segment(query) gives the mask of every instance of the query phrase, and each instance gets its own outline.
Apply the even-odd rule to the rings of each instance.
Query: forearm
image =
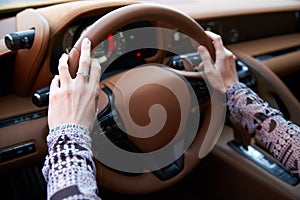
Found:
[[[241,124],[249,133],[254,134],[262,141],[272,155],[277,159],[289,170],[298,177],[300,177],[300,128],[291,122],[284,119],[281,113],[277,110],[272,108],[254,93],[254,92],[244,85],[240,83],[236,83],[229,88],[226,92],[228,101],[228,107],[233,119]]]
[[[226,92],[227,100],[227,104],[231,115],[235,121],[240,122],[245,129],[251,134],[255,134],[255,131],[260,128],[261,123],[263,123],[265,119],[278,115],[283,115],[277,110],[269,107],[268,103],[264,101],[255,93],[249,88],[245,85],[241,83],[235,83],[228,88]]]
[[[300,128],[291,122],[286,120],[281,116],[274,116],[267,119],[261,124],[261,128],[255,132],[258,137],[264,144],[272,155],[284,165],[288,170],[299,178],[300,178]]]
[[[89,199],[100,199],[96,194],[97,190],[97,186],[95,178],[95,167],[93,162],[91,148],[91,139],[88,130],[82,127],[74,125],[66,125],[57,127],[51,130],[47,138],[48,150],[48,154],[44,163],[43,172],[45,178],[48,183],[47,187],[48,199],[60,199],[68,197],[72,197],[75,199],[80,199],[84,198]]]

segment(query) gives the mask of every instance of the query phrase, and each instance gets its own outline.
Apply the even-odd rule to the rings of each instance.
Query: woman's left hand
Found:
[[[91,44],[90,39],[86,38],[82,41],[81,49],[81,53],[79,61],[79,66],[76,78],[72,79],[69,72],[68,65],[68,54],[63,54],[60,59],[58,68],[59,74],[54,77],[50,86],[48,121],[49,128],[51,129],[58,125],[65,124],[75,124],[84,126],[91,131],[95,121],[97,112],[98,88],[100,78],[101,68],[97,60],[90,58]]]

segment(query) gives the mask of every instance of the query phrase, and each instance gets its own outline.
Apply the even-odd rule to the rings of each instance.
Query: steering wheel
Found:
[[[182,76],[162,67],[151,65],[139,67],[120,73],[100,82],[102,90],[106,89],[106,94],[102,98],[107,100],[100,101],[110,105],[111,110],[106,112],[112,113],[114,104],[120,118],[121,117],[125,131],[129,133],[137,133],[137,135],[125,134],[118,135],[118,137],[125,137],[134,148],[129,150],[132,155],[136,155],[138,160],[142,155],[158,151],[166,145],[171,144],[175,144],[168,153],[175,151],[178,146],[180,140],[186,133],[187,126],[189,126],[191,109],[192,105],[189,90],[188,83],[183,80]],[[97,172],[96,172],[99,185],[118,192],[130,194],[140,194],[154,192],[170,186],[174,184],[190,173],[199,163],[202,158],[209,153],[218,139],[224,124],[225,109],[217,92],[212,92],[207,102],[195,106],[200,109],[201,119],[201,124],[198,126],[192,142],[184,150],[182,154],[174,156],[174,161],[157,168],[152,168],[155,170],[144,169],[137,173],[132,173],[128,170],[124,172],[115,169],[108,164],[102,162],[101,158],[106,155],[101,155],[100,158],[94,155]],[[211,40],[206,34],[200,25],[190,17],[174,9],[154,4],[140,3],[142,4],[133,4],[119,8],[105,15],[95,22],[78,40],[69,54],[70,57],[69,62],[71,76],[75,77],[77,72],[81,46],[81,41],[86,37],[90,39],[92,44],[93,49],[119,28],[128,24],[140,21],[161,22],[173,25],[185,34],[208,49],[213,59],[215,59],[214,49]],[[162,121],[151,118],[151,112],[162,111],[159,107],[156,109],[151,109],[153,104],[161,104],[166,115],[164,119],[167,124],[170,117],[171,125],[163,125],[162,130],[158,130],[158,134],[144,137],[143,126],[153,123],[159,123]],[[137,77],[153,77],[149,82],[154,83],[158,82],[161,84],[147,84],[139,87],[134,91],[126,86],[126,80],[132,82],[136,81],[139,83],[145,79]],[[179,104],[182,100],[177,100],[177,96],[176,91],[185,95],[183,106]],[[161,165],[154,159],[146,162],[152,166]],[[140,162],[133,161],[126,166],[135,167]],[[188,75],[199,77],[199,72],[189,72]],[[176,126],[175,120],[181,120],[180,125]],[[174,86],[173,89],[168,88],[163,84]],[[99,108],[103,109],[106,106],[100,105]],[[174,134],[174,126],[178,131]],[[108,151],[108,157],[113,157],[110,153]],[[139,127],[134,125],[139,123]],[[103,147],[102,151],[107,151]]]

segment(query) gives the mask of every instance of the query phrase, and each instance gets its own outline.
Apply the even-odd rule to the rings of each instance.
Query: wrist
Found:
[[[49,134],[51,134],[62,130],[73,129],[81,130],[85,132],[89,132],[87,128],[85,126],[78,124],[59,124],[61,125],[57,125],[52,128],[49,130]]]
[[[76,124],[62,124],[54,127],[50,130],[48,135],[47,138],[47,144],[49,148],[51,148],[53,144],[63,136],[66,136],[71,139],[75,141],[80,142],[83,140],[87,143],[90,143],[91,141],[89,130],[84,126]]]

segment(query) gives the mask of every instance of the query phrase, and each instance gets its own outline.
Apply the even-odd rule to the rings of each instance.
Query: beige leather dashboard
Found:
[[[288,49],[294,47],[300,47],[300,33],[293,33],[295,34],[290,34],[279,36],[269,37],[271,38],[258,39],[253,41],[245,42],[237,44],[230,45],[227,47],[234,51],[240,51],[244,53],[254,57],[260,55],[267,54],[271,52],[275,52],[284,49]],[[283,55],[263,61],[262,63],[269,67],[273,71],[280,76],[285,76],[289,74],[294,73],[300,70],[300,51],[294,51],[296,52],[287,53]]]
[[[223,18],[229,16],[236,16],[248,14],[254,14],[274,12],[278,12],[295,10],[299,9],[299,2],[292,0],[284,1],[286,0],[267,0],[261,1],[259,0],[245,1],[227,0],[229,1],[217,0],[212,2],[211,0],[189,0],[185,1],[175,0],[165,0],[161,1],[159,0],[155,0],[150,2],[156,2],[170,6],[180,10],[189,15],[193,18],[196,19]]]

